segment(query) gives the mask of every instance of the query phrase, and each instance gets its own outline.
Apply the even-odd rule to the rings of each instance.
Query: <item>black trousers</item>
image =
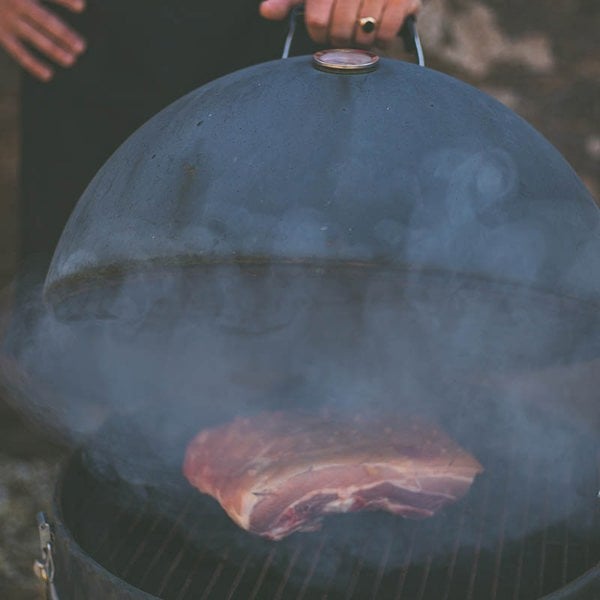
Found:
[[[86,12],[77,16],[61,10],[61,15],[87,38],[88,48],[74,68],[57,70],[54,80],[46,85],[24,75],[22,91],[21,230],[21,259],[36,262],[44,268],[52,254],[65,224],[76,202],[95,173],[117,147],[137,128],[158,111],[185,93],[215,78],[240,68],[280,57],[288,24],[264,21],[258,13],[259,0],[137,0],[89,0]]]

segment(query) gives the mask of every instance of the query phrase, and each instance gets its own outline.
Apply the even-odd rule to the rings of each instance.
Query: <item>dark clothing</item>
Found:
[[[25,75],[22,90],[22,183],[21,256],[26,260],[38,254],[45,263],[51,255],[75,203],[95,173],[117,147],[138,127],[158,111],[185,93],[215,78],[240,68],[280,57],[288,22],[276,23],[263,20],[258,13],[259,0],[141,0],[88,0],[88,8],[82,15],[75,15],[51,5],[86,38],[88,49],[72,69],[57,69],[54,80],[47,85]]]

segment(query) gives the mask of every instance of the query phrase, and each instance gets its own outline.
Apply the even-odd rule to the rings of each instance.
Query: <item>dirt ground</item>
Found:
[[[593,0],[430,0],[418,22],[429,66],[466,81],[495,96],[530,122],[550,140],[570,162],[596,199],[600,198],[600,32],[600,2]],[[37,552],[35,511],[47,507],[58,461],[65,452],[47,440],[43,433],[27,426],[13,409],[0,399],[0,599],[15,600],[39,597],[39,590],[33,578],[30,565]],[[19,78],[17,70],[8,58],[0,52],[0,288],[8,284],[14,274],[17,223],[18,117]]]

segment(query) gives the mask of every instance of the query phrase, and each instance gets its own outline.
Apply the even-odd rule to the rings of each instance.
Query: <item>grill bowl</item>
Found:
[[[143,459],[131,457],[127,462],[106,453],[112,437],[136,430],[121,423],[95,445],[76,452],[67,464],[57,490],[55,510],[57,517],[57,583],[61,596],[69,600],[90,589],[86,597],[180,600],[323,598],[339,600],[362,598],[429,600],[568,598],[595,599],[600,583],[600,512],[596,495],[598,487],[597,441],[580,434],[565,461],[564,448],[549,452],[546,465],[525,450],[520,440],[508,437],[501,452],[491,439],[474,450],[486,468],[465,499],[430,519],[415,522],[380,513],[344,515],[329,518],[320,533],[294,535],[279,543],[269,542],[242,531],[229,520],[217,503],[191,489],[173,465],[183,449],[173,449],[173,464],[154,462],[148,452],[142,452]],[[548,435],[563,435],[549,427]]]

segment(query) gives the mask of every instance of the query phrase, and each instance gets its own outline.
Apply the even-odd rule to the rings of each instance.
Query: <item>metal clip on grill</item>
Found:
[[[34,560],[33,568],[34,572],[40,581],[44,583],[46,587],[46,595],[49,600],[60,600],[54,582],[55,574],[55,570],[53,552],[53,537],[51,528],[44,513],[40,512],[37,516],[40,543],[41,559]]]

